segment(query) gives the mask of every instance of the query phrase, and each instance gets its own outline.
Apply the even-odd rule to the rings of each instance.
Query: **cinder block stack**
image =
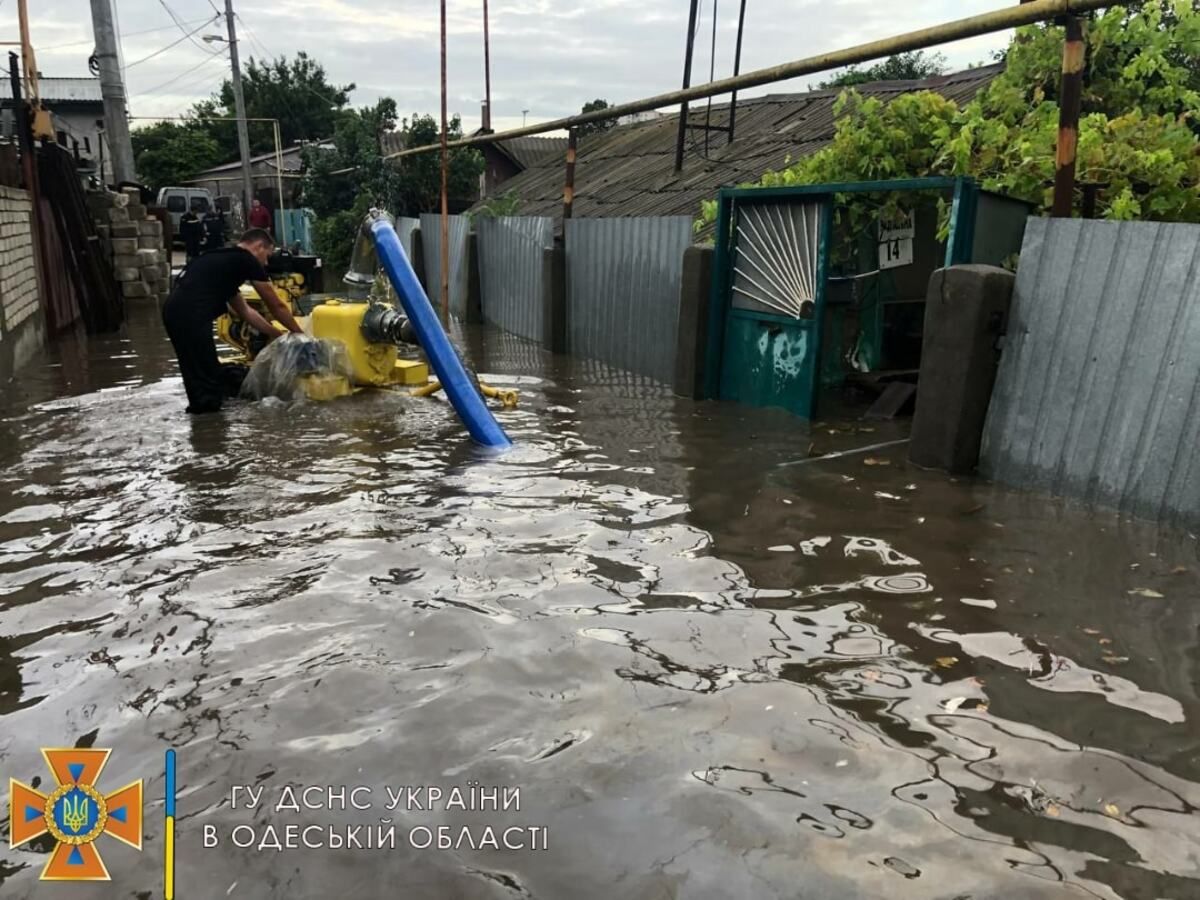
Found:
[[[170,248],[164,247],[163,223],[148,214],[137,188],[126,188],[120,193],[97,191],[88,194],[88,205],[115,276],[125,299],[152,299],[162,304],[170,292]]]

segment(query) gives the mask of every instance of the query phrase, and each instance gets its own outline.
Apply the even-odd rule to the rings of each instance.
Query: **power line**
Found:
[[[190,75],[196,74],[200,68],[215,58],[223,53],[222,48],[207,54],[206,58],[196,65],[161,83],[152,88],[144,90],[140,90],[135,93],[141,95],[153,94],[166,87]]]
[[[213,20],[210,19],[203,22],[192,31],[177,39],[171,43],[148,55],[133,62],[127,64],[126,68],[130,68],[154,58],[173,48],[196,33],[209,25]]]
[[[56,50],[84,46],[91,46],[95,43],[94,39],[54,45],[37,48],[39,53],[43,53]],[[154,33],[166,30],[175,30],[176,24],[168,25],[120,34],[118,38],[122,39]],[[186,21],[184,25],[192,25],[199,22],[208,23],[211,19],[196,19]],[[5,0],[0,0],[1,6]]]
[[[253,41],[267,56],[270,60],[274,60],[275,56],[261,42],[240,13],[235,13],[236,17],[240,20]],[[307,84],[302,84],[301,86],[315,96],[327,103],[332,107],[339,107],[338,103],[328,96],[321,93]]]
[[[196,47],[202,50],[207,50],[204,46],[197,42],[186,32],[186,28],[182,21],[166,2],[166,0],[158,0],[159,3],[179,29],[183,33],[187,36]]]

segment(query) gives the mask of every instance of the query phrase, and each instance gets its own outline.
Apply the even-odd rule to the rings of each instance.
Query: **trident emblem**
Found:
[[[11,847],[22,845],[48,832],[57,843],[41,875],[41,880],[84,881],[108,881],[110,877],[95,845],[97,839],[104,833],[141,851],[142,839],[142,781],[138,780],[107,796],[97,791],[95,784],[112,751],[105,749],[50,749],[41,751],[58,785],[48,796],[14,780],[10,780],[9,826]]]

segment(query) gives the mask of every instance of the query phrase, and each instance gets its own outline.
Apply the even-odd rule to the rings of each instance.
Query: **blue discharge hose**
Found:
[[[391,280],[420,344],[447,396],[474,441],[486,448],[506,449],[512,446],[512,441],[497,421],[476,388],[441,325],[405,253],[392,224],[381,214],[370,219],[370,230],[380,262]]]

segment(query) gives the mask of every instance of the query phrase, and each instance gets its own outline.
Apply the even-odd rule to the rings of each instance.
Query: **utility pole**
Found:
[[[490,68],[490,45],[488,11],[488,0],[483,0],[484,59],[485,73],[485,97],[486,111],[483,122],[481,124],[483,129],[491,133],[491,114],[492,110]]]
[[[1082,17],[1068,14],[1065,25],[1060,95],[1060,117],[1056,148],[1056,167],[1052,209],[1052,217],[1070,218],[1073,212],[1078,133],[1085,54],[1084,29]]]
[[[98,65],[104,111],[105,126],[114,183],[136,180],[127,113],[125,90],[119,63],[117,41],[113,20],[111,0],[91,0],[91,7],[95,46],[95,54]]]
[[[225,5],[229,46],[232,74],[232,84],[235,101],[235,110],[243,185],[244,220],[248,221],[253,195],[253,186],[247,123],[239,60],[235,22],[232,0],[225,0]]]
[[[449,308],[449,224],[448,201],[448,170],[449,166],[448,149],[447,84],[447,49],[446,0],[440,0],[440,43],[441,143],[440,174],[441,175],[440,256],[441,283],[440,288],[440,311],[443,324],[448,325],[450,317]]]

